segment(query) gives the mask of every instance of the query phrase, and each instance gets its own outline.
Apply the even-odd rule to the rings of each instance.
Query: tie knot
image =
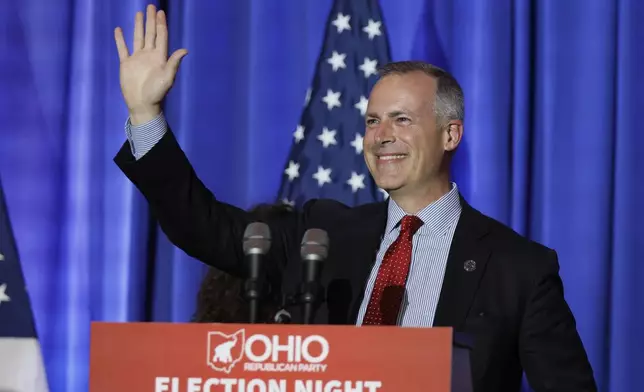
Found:
[[[423,225],[423,221],[419,217],[412,215],[407,215],[402,218],[401,225],[401,233],[408,233],[413,236],[418,229]]]

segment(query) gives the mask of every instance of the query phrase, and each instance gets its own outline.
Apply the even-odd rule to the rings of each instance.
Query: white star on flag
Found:
[[[304,126],[300,125],[298,125],[293,135],[295,139],[295,143],[298,143],[304,139]]]
[[[0,261],[3,261],[4,259],[4,255],[0,253]]]
[[[377,59],[371,60],[369,58],[365,58],[363,63],[359,66],[359,69],[364,72],[365,76],[365,78],[369,78],[369,76],[377,74]]]
[[[365,187],[364,182],[364,174],[357,174],[354,170],[351,175],[351,177],[347,182],[347,184],[351,186],[352,190],[353,193],[357,192],[359,189],[363,189]]]
[[[346,56],[346,54],[341,54],[334,50],[331,57],[327,59],[327,62],[331,65],[334,72],[341,68],[346,68],[345,60]]]
[[[282,203],[286,205],[288,205],[292,207],[295,207],[295,202],[287,199],[288,198],[284,198],[283,200],[282,198]]]
[[[383,193],[383,199],[385,199],[390,196],[389,195],[388,192],[387,192],[383,189],[382,188],[378,188],[378,190],[382,195]]]
[[[371,40],[376,36],[380,36],[381,34],[380,28],[381,26],[381,22],[379,21],[377,22],[371,19],[368,20],[368,25],[363,28],[363,31],[368,34],[370,40]]]
[[[356,154],[361,154],[363,150],[363,138],[361,134],[357,133],[356,132],[355,138],[350,144],[356,150]]]
[[[6,294],[7,286],[6,282],[5,284],[0,285],[0,304],[3,302],[8,302],[10,301],[10,297]]]
[[[293,181],[295,178],[299,177],[299,170],[300,166],[299,163],[297,163],[293,161],[289,161],[289,164],[285,172],[289,179],[289,181]]]
[[[365,96],[361,96],[360,99],[360,101],[355,104],[354,107],[357,109],[359,109],[362,116],[365,116],[368,105],[368,100]]]
[[[317,137],[322,143],[325,149],[329,147],[329,145],[336,145],[337,143],[336,139],[335,138],[336,132],[337,134],[336,130],[330,130],[326,127],[324,127],[321,134]]]
[[[338,13],[337,17],[336,18],[332,23],[337,29],[337,33],[342,33],[342,31],[351,29],[350,26],[349,22],[351,17],[350,15],[343,15],[342,13]]]
[[[328,110],[332,110],[334,106],[335,107],[341,107],[340,98],[342,93],[338,92],[334,92],[330,89],[328,89],[327,92],[326,96],[322,99],[327,105]]]
[[[326,169],[321,166],[318,166],[318,168],[317,172],[313,174],[313,178],[317,180],[319,187],[321,187],[326,183],[331,183],[331,179],[330,177],[331,173],[331,169],[329,168]]]

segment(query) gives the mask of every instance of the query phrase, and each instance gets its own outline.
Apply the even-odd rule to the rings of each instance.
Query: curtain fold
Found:
[[[394,60],[421,59],[446,68],[460,80],[466,95],[465,139],[458,152],[453,174],[468,201],[481,211],[558,251],[565,291],[602,391],[644,390],[642,326],[644,264],[638,260],[644,251],[644,156],[644,127],[638,117],[644,97],[644,24],[644,4],[635,0],[380,0]],[[131,46],[134,13],[145,8],[145,0],[79,1],[61,0],[0,3],[0,52],[10,54],[0,57],[0,172],[34,310],[52,391],[86,391],[88,373],[89,327],[91,321],[187,321],[192,313],[205,266],[173,247],[151,219],[144,199],[110,161],[125,140],[124,125],[127,115],[120,91],[113,28],[121,25]],[[237,1],[167,0],[171,50],[189,49],[164,110],[175,133],[202,180],[221,200],[246,208],[274,200],[292,139],[320,51],[331,0],[309,2],[284,0],[243,0]]]

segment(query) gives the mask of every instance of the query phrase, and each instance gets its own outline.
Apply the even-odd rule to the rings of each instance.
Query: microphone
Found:
[[[245,292],[246,298],[249,302],[249,323],[257,323],[258,311],[258,305],[262,290],[263,267],[262,258],[267,254],[271,244],[271,239],[270,230],[267,224],[259,222],[253,222],[246,227],[243,238],[243,251],[246,259],[246,263],[248,270],[248,277],[245,284]]]
[[[318,229],[309,229],[304,234],[301,245],[301,255],[303,264],[303,277],[301,293],[301,302],[304,307],[304,324],[311,324],[313,317],[313,306],[317,299],[318,290],[318,280],[320,276],[324,260],[326,259],[328,254],[329,240],[328,235],[324,230]]]

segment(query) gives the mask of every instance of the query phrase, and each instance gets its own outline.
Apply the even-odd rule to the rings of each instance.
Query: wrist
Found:
[[[161,109],[159,105],[154,105],[154,106],[132,109],[129,110],[130,121],[133,126],[144,124],[151,121],[155,118],[161,113]]]

